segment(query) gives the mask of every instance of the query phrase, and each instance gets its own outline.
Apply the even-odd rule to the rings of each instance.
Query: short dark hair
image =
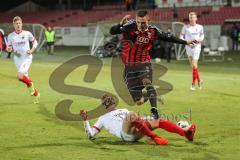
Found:
[[[106,109],[112,106],[113,105],[117,104],[116,103],[115,99],[110,95],[108,94],[104,94],[101,99],[102,103],[102,104],[105,108]]]
[[[137,16],[140,17],[144,17],[149,13],[145,10],[140,10],[137,12]]]

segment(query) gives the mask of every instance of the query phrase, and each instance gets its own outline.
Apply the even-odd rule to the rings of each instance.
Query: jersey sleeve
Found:
[[[84,121],[84,126],[86,134],[89,139],[94,139],[96,135],[100,132],[103,127],[102,119],[100,117],[95,124],[91,127],[89,121]]]
[[[180,33],[180,39],[184,40],[185,38],[185,29],[186,29],[185,25],[184,25]]]
[[[37,48],[37,44],[38,45],[37,41],[31,32],[28,32],[28,38],[31,43],[32,43],[34,48]]]
[[[6,41],[7,45],[6,43],[7,46],[12,46],[12,37],[10,33],[7,37],[7,43]]]
[[[35,39],[32,33],[31,32],[27,32],[28,38],[30,42],[33,42]]]
[[[125,24],[124,25],[118,24],[111,27],[110,32],[112,35],[124,33],[122,32],[129,32],[135,25],[136,27],[136,23],[135,20],[130,20]]]
[[[187,44],[187,43],[186,41],[176,37],[172,34],[170,33],[166,33],[160,30],[156,27],[155,26],[156,36],[157,34],[156,38],[160,40],[174,43],[183,44]]]
[[[204,39],[204,29],[202,25],[201,27],[200,34],[199,41],[203,41]]]
[[[99,132],[102,130],[103,126],[103,120],[100,118],[102,117],[98,118],[97,122],[91,127],[93,128]]]

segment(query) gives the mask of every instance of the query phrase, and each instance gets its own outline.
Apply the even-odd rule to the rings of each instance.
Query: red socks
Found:
[[[196,78],[198,82],[200,81],[200,77],[199,72],[197,67],[196,70]]]
[[[160,119],[159,124],[159,128],[161,128],[169,132],[176,133],[182,136],[185,136],[185,133],[183,129],[178,126],[174,123],[168,120],[166,120]]]
[[[195,85],[196,77],[196,72],[197,72],[196,68],[193,68],[192,71],[192,85]]]
[[[200,78],[198,68],[193,68],[192,71],[192,85],[196,85],[195,84],[196,79],[198,81],[200,81]]]
[[[139,117],[136,121],[132,122],[132,123],[136,129],[140,130],[138,131],[145,135],[153,139],[158,136],[152,131],[151,132],[151,128],[150,130],[149,128],[145,121],[140,118]]]
[[[32,80],[28,77],[24,75],[23,76],[21,79],[18,80],[21,81],[27,85],[27,87],[30,87],[32,84]]]

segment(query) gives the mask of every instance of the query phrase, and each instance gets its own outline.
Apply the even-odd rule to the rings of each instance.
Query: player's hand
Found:
[[[191,41],[187,41],[187,45],[194,45],[200,43],[196,40],[189,40]]]
[[[86,121],[88,117],[87,114],[87,112],[83,110],[80,110],[80,115],[84,121]]]
[[[11,46],[7,46],[6,51],[8,52],[12,52],[13,50],[13,48]]]
[[[28,50],[27,53],[28,54],[30,55],[34,52],[32,50]]]
[[[120,25],[122,25],[126,23],[128,23],[126,22],[130,19],[131,15],[128,15],[124,16],[120,23]]]

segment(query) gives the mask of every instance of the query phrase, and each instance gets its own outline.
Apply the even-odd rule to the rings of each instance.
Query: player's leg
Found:
[[[50,46],[51,48],[50,42],[47,42],[47,50],[49,56],[50,54],[51,50]]]
[[[165,130],[169,132],[178,134],[178,135],[186,137],[187,139],[191,141],[193,140],[196,128],[195,124],[193,124],[189,127],[185,129],[184,129],[180,127],[176,124],[173,122],[169,120],[161,119],[161,118],[157,120],[153,119],[148,120],[148,122],[152,128],[153,129],[160,128]]]
[[[143,67],[141,69],[141,74],[139,79],[141,84],[143,85],[147,92],[144,96],[145,102],[148,99],[150,103],[151,107],[151,111],[153,118],[158,119],[159,117],[157,105],[157,94],[155,89],[152,83],[152,67],[150,63],[143,64]]]
[[[28,58],[24,59],[16,60],[15,63],[18,63],[17,68],[18,72],[17,74],[19,81],[20,81],[26,84],[29,89],[30,95],[34,96],[35,98],[35,99],[34,103],[38,103],[38,99],[40,96],[40,95],[37,90],[34,86],[33,82],[29,76],[28,75],[28,71],[32,62],[32,59],[31,58]]]
[[[199,70],[198,60],[199,60],[201,49],[199,48],[200,49],[196,49],[195,53],[194,53],[192,62],[194,69],[195,67],[196,81],[197,79],[199,89],[202,89],[202,86],[203,82],[200,77]]]
[[[147,91],[147,95],[151,106],[151,112],[154,119],[158,119],[159,117],[157,105],[157,94],[155,89],[153,85],[149,79],[143,79],[142,81]]]
[[[122,131],[123,133],[123,137],[125,140],[129,140],[127,139],[127,135],[129,135],[130,141],[131,137],[131,135],[135,137],[133,138],[132,139],[133,140],[137,140],[144,136],[144,135],[149,137],[157,144],[161,145],[165,145],[169,142],[167,140],[158,136],[151,130],[146,122],[140,118],[137,114],[133,112],[129,112],[129,113],[125,119],[124,118]]]
[[[51,54],[55,53],[54,52],[54,42],[52,42],[51,45]]]
[[[133,69],[129,67],[125,67],[124,71],[123,78],[126,84],[130,94],[131,95],[133,100],[137,105],[141,105],[146,101],[149,99],[145,99],[144,94],[143,96],[142,90],[144,87],[142,83],[139,83],[139,81],[137,71],[133,71]]]
[[[196,70],[194,66],[193,61],[192,55],[190,55],[189,57],[188,55],[189,62],[191,66],[192,70],[192,81],[191,85],[190,90],[195,90],[195,87],[196,77],[197,79],[196,74]]]
[[[129,68],[125,67],[124,74],[124,78],[130,93],[134,101],[137,105],[141,105],[148,100],[150,101],[151,107],[151,112],[154,118],[158,119],[159,118],[157,106],[157,95],[155,89],[151,83],[152,74],[151,65],[145,65],[141,66],[137,66],[136,68]],[[147,91],[147,94],[143,94],[142,91],[145,87]]]
[[[27,87],[30,87],[32,84],[31,78],[30,80],[27,75],[26,77],[25,74],[24,68],[25,64],[25,60],[21,58],[18,58],[14,56],[14,62],[16,66],[17,70],[17,76],[18,80],[24,83],[24,85],[25,83]]]
[[[192,83],[190,89],[191,90],[195,90],[195,83],[197,78],[196,71],[196,67],[195,69],[193,60],[194,54],[193,49],[192,49],[188,47],[186,47],[186,51],[190,65],[192,69]]]

